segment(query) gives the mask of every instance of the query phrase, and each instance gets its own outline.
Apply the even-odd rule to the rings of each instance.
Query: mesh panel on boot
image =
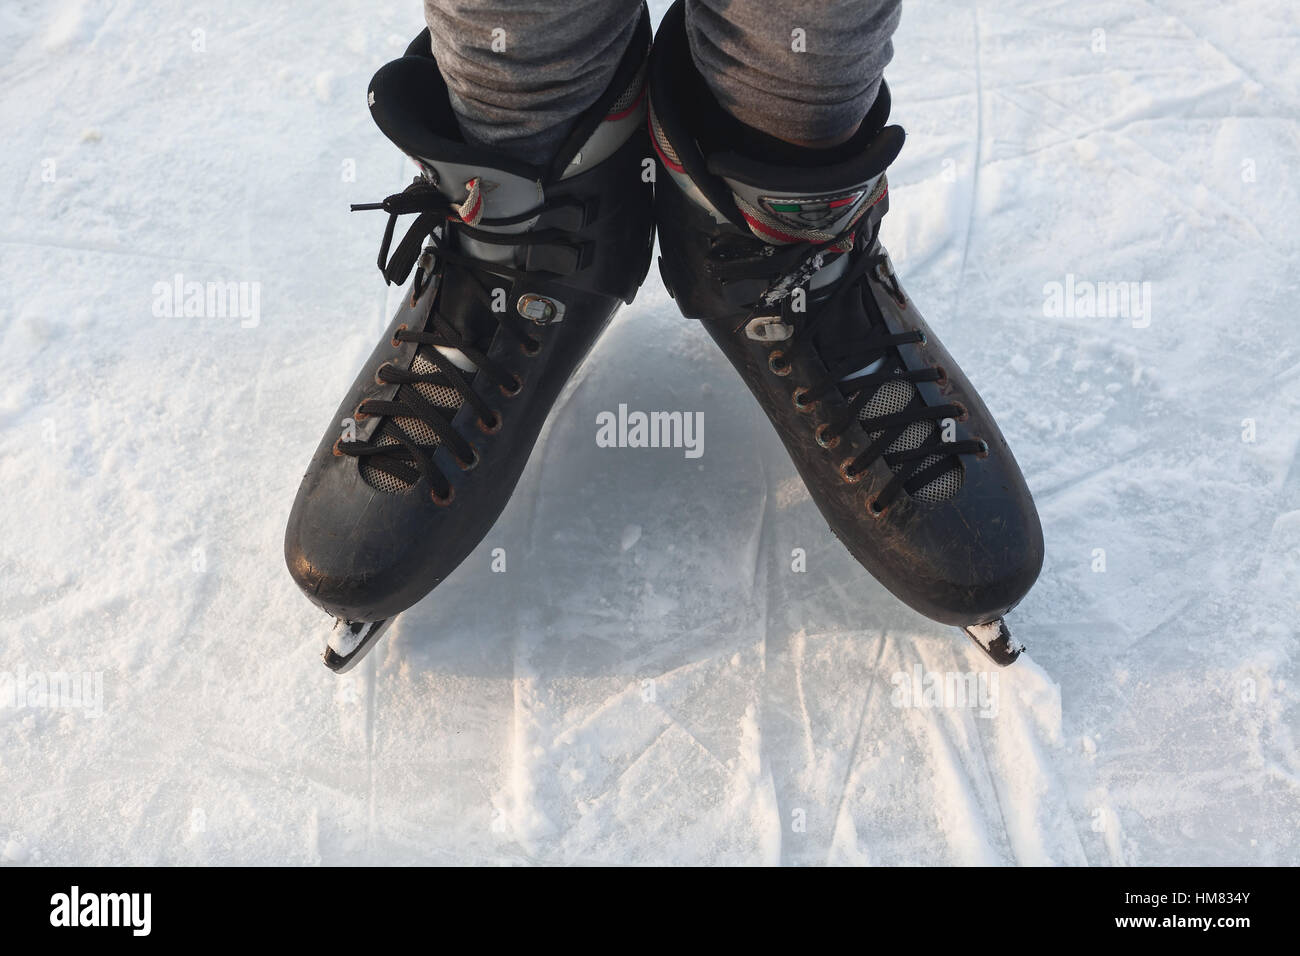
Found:
[[[428,402],[438,408],[447,410],[449,419],[463,403],[461,396],[451,387],[431,383],[414,383],[400,386],[394,400],[402,401],[406,390],[413,389]],[[367,483],[379,490],[391,493],[401,493],[410,489],[410,484],[367,463],[362,466],[362,476]],[[428,425],[419,419],[408,417],[397,417],[392,420],[417,444],[424,446],[436,446],[440,444],[440,438]],[[424,375],[436,372],[437,368],[421,353],[417,352],[410,367],[411,373]],[[381,435],[375,443],[379,445],[398,445],[397,440],[387,435]]]
[[[914,401],[920,400],[913,383],[897,380],[881,385],[859,412],[860,421],[901,412]],[[911,495],[918,500],[933,502],[945,500],[954,496],[962,483],[962,470],[954,466],[931,480]],[[917,448],[930,438],[936,430],[936,423],[929,420],[912,422],[888,447],[885,452],[892,454]],[[940,461],[946,456],[937,454],[926,457],[915,471],[919,471]],[[881,431],[867,433],[872,440],[879,438]],[[896,474],[901,465],[891,468]]]
[[[660,124],[652,101],[649,108],[651,131],[655,141],[666,157],[674,166],[681,167],[681,159],[668,140]]]
[[[625,111],[637,101],[641,94],[645,80],[646,68],[644,64],[637,72],[629,86],[607,110],[607,114],[616,114]]]

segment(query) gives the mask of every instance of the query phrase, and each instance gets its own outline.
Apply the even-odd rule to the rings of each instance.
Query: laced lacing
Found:
[[[827,420],[816,429],[816,439],[823,448],[836,448],[842,435],[856,424],[871,436],[866,449],[839,464],[840,477],[851,483],[860,481],[872,462],[882,458],[894,474],[868,505],[879,516],[903,490],[913,495],[936,478],[958,467],[957,454],[987,455],[988,447],[980,438],[945,443],[936,427],[915,447],[888,451],[913,423],[946,419],[966,420],[967,411],[959,402],[932,406],[915,399],[898,412],[864,417],[863,410],[881,388],[892,382],[944,382],[947,374],[939,367],[906,370],[894,351],[898,345],[926,343],[924,332],[916,329],[890,334],[865,279],[872,278],[900,302],[906,298],[878,242],[879,219],[868,233],[854,241],[854,223],[832,238],[778,247],[753,237],[731,235],[716,241],[708,256],[708,271],[722,283],[779,276],[751,308],[746,323],[758,316],[773,315],[793,331],[769,353],[769,368],[777,375],[789,375],[792,365],[786,355],[798,342],[813,342],[813,333],[825,327],[838,306],[856,296],[868,320],[864,335],[844,339],[841,328],[814,346],[827,370],[824,377],[794,391],[794,403],[802,410],[809,410],[821,399],[838,391],[846,401],[828,404]],[[810,288],[811,277],[842,255],[852,256],[842,275],[822,287]],[[804,289],[804,311],[794,310],[793,288]],[[885,360],[878,371],[859,372]]]
[[[450,424],[462,404],[468,403],[476,414],[478,427],[488,435],[501,430],[502,418],[469,383],[473,373],[461,369],[438,349],[455,349],[508,398],[522,390],[523,379],[491,359],[438,311],[438,291],[422,329],[398,326],[392,343],[418,342],[418,353],[433,370],[419,373],[384,363],[376,372],[377,381],[400,387],[391,400],[367,399],[357,409],[356,418],[380,416],[384,419],[368,441],[337,441],[335,453],[363,459],[366,464],[408,486],[425,476],[430,482],[433,501],[445,505],[451,502],[455,490],[432,458],[439,445],[421,443],[395,420],[404,417],[422,422],[465,471],[474,467],[480,458],[473,445]],[[492,233],[467,223],[495,227],[519,224],[561,206],[583,205],[576,199],[546,200],[527,212],[504,218],[462,217],[465,205],[451,202],[429,180],[417,177],[404,191],[374,203],[352,205],[352,211],[381,209],[389,213],[377,263],[387,282],[403,284],[425,247],[437,264],[418,273],[412,298],[417,299],[432,279],[449,265],[459,268],[472,280],[467,288],[484,306],[484,312],[530,356],[540,351],[539,327],[510,309],[495,311],[490,280],[555,275],[551,272],[480,260],[455,249],[454,234],[488,244],[518,247],[550,245],[580,249],[569,231],[552,227],[516,233]],[[438,406],[414,389],[401,386],[433,385],[453,392],[461,399],[451,408]],[[417,213],[417,217],[390,257],[389,253],[398,216]]]

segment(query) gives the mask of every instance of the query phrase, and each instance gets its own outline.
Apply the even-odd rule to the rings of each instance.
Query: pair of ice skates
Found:
[[[344,400],[307,469],[289,520],[285,545],[288,568],[309,598],[340,621],[325,655],[334,671],[349,670],[379,638],[387,622],[438,586],[485,537],[508,501],[553,402],[619,307],[631,302],[647,273],[657,225],[662,279],[685,316],[702,321],[769,417],[832,531],[868,571],[911,607],[934,620],[961,627],[999,664],[1010,664],[1020,651],[1001,620],[1036,580],[1044,553],[1039,520],[1019,468],[985,405],[900,286],[878,234],[889,201],[885,172],[902,147],[903,131],[886,123],[891,103],[885,86],[854,138],[832,151],[767,150],[717,106],[691,62],[679,3],[665,16],[651,52],[648,16],[603,97],[579,119],[553,161],[537,167],[462,141],[426,32],[371,80],[369,102],[376,124],[421,170],[412,186],[374,206],[390,213],[378,260],[387,282],[412,282],[409,294]],[[404,214],[417,217],[394,246],[395,223]],[[644,175],[649,157],[657,163],[656,177]]]

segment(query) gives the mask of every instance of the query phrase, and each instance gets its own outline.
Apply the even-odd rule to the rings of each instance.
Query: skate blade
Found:
[[[335,629],[325,649],[323,659],[326,666],[336,674],[342,674],[351,670],[376,644],[392,620],[391,618],[375,622],[349,622],[337,621]]]
[[[1004,620],[1000,618],[992,622],[962,627],[963,632],[996,664],[1003,667],[1014,663],[1024,649],[1023,645],[1013,637]]]

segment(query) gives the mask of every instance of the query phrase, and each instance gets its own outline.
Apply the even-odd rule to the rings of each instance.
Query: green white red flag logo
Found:
[[[855,204],[863,197],[865,190],[858,189],[850,193],[827,196],[760,197],[760,202],[764,209],[777,219],[800,228],[824,225],[851,211]]]

